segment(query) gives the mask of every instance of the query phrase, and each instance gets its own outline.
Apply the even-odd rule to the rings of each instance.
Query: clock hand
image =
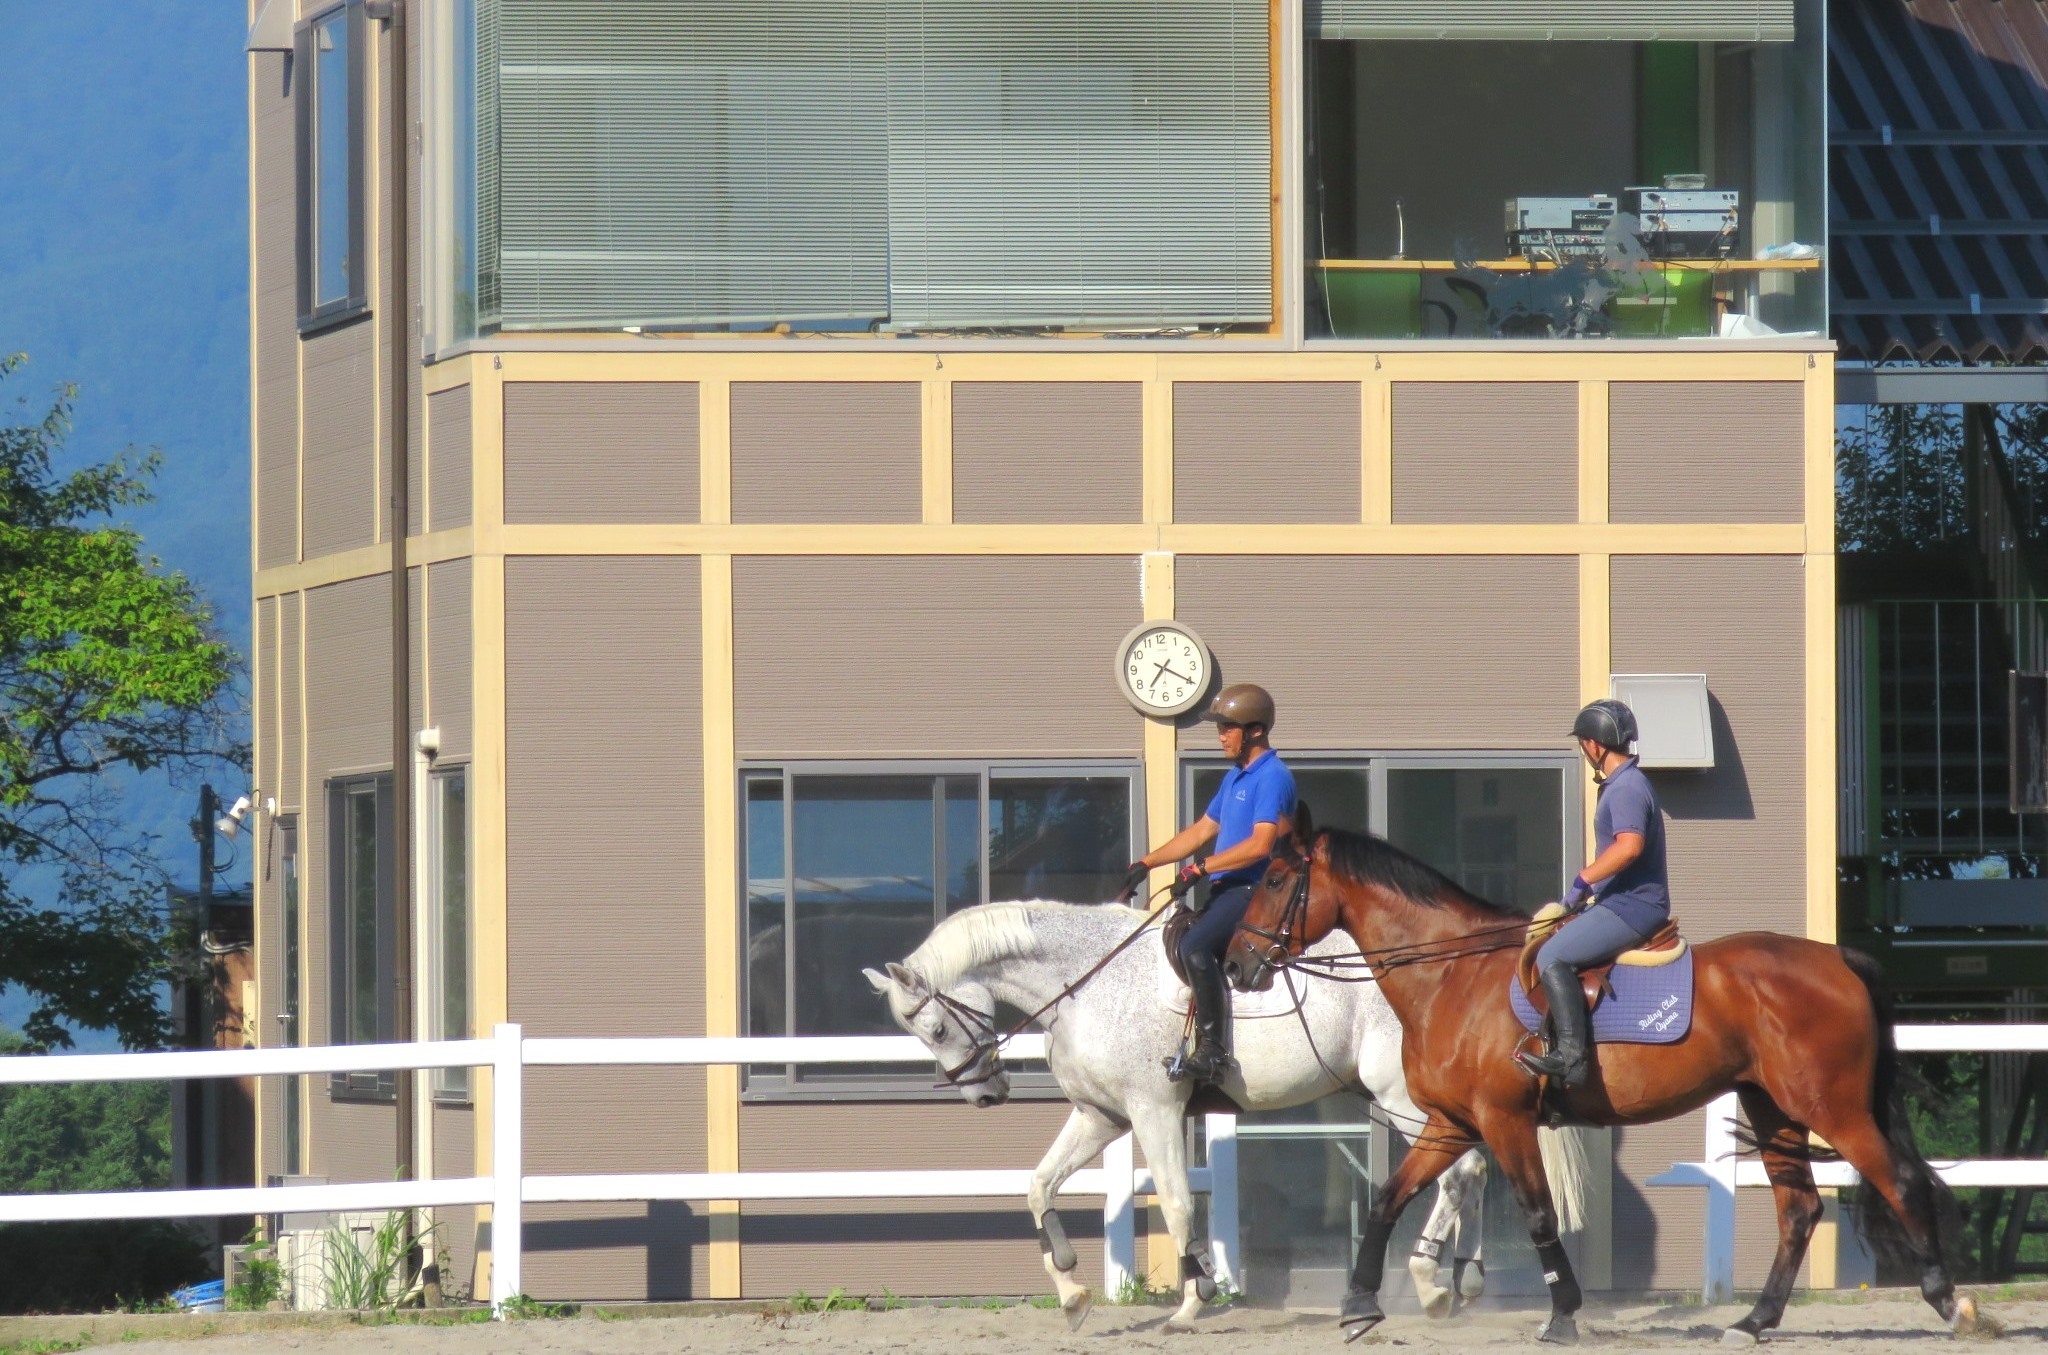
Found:
[[[1167,668],[1163,665],[1159,665],[1163,672],[1176,678],[1176,680],[1193,685],[1193,678],[1185,677],[1174,670]],[[1155,686],[1157,680],[1155,677]]]

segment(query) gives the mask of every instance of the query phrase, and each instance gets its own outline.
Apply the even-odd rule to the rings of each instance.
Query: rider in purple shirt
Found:
[[[1586,1078],[1590,1054],[1590,1023],[1578,971],[1608,961],[1648,940],[1669,919],[1670,903],[1663,819],[1655,794],[1632,750],[1638,738],[1637,720],[1627,704],[1603,699],[1583,708],[1572,731],[1600,786],[1595,818],[1596,859],[1575,878],[1562,901],[1574,914],[1538,951],[1537,967],[1551,1012],[1554,1040],[1548,1053],[1522,1056],[1524,1065],[1573,1088]]]

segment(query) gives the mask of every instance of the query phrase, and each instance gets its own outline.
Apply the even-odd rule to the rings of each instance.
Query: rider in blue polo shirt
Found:
[[[1220,964],[1281,833],[1291,825],[1297,799],[1293,775],[1268,743],[1276,711],[1270,694],[1254,684],[1235,684],[1220,691],[1203,718],[1217,723],[1220,747],[1232,763],[1203,818],[1131,865],[1126,879],[1125,898],[1142,888],[1151,868],[1189,857],[1172,889],[1198,917],[1182,938],[1180,953],[1195,1003],[1196,1045],[1185,1057],[1168,1061],[1169,1078],[1216,1084],[1229,1068],[1225,1035],[1230,1007]],[[1207,905],[1198,905],[1188,892],[1206,876],[1210,885]],[[1205,858],[1192,856],[1213,841],[1216,848]]]
[[[1554,1040],[1548,1053],[1522,1056],[1524,1065],[1573,1088],[1587,1077],[1590,1051],[1589,1019],[1578,971],[1608,961],[1648,940],[1670,918],[1670,902],[1663,818],[1653,789],[1631,750],[1639,737],[1636,719],[1629,707],[1618,700],[1598,700],[1581,709],[1572,731],[1599,784],[1595,823],[1596,858],[1573,881],[1562,901],[1574,914],[1538,951],[1537,967],[1551,1012]]]

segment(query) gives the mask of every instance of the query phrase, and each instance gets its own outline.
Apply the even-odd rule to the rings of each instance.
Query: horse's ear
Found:
[[[888,978],[908,992],[922,994],[928,989],[921,975],[899,963],[889,962],[886,966]]]
[[[1304,800],[1298,800],[1292,818],[1292,832],[1297,844],[1305,850],[1313,840],[1315,833],[1314,819],[1309,803]]]
[[[862,972],[869,982],[876,993],[886,995],[892,986],[893,981],[886,975],[872,968],[864,968]]]

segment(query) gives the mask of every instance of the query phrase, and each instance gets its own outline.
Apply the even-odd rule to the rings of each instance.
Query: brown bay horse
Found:
[[[1737,1093],[1773,1188],[1780,1227],[1779,1246],[1762,1295],[1724,1339],[1745,1343],[1778,1325],[1822,1206],[1812,1175],[1811,1131],[1862,1175],[1858,1216],[1880,1256],[1910,1258],[1920,1273],[1922,1294],[1959,1335],[1979,1326],[1974,1300],[1956,1294],[1943,1254],[1943,1222],[1954,1201],[1916,1147],[1896,1073],[1890,999],[1874,962],[1833,945],[1767,933],[1743,933],[1696,946],[1693,1021],[1684,1038],[1666,1045],[1600,1044],[1588,1081],[1572,1091],[1552,1094],[1571,1123],[1611,1126],[1654,1122],[1693,1111],[1731,1089]],[[1540,1086],[1510,1057],[1527,1033],[1509,1007],[1508,990],[1526,917],[1484,902],[1423,863],[1375,837],[1332,830],[1281,847],[1255,895],[1226,960],[1226,974],[1239,989],[1267,988],[1284,966],[1315,972],[1301,952],[1340,926],[1354,939],[1403,1026],[1405,1078],[1427,1121],[1370,1211],[1339,1320],[1353,1340],[1383,1319],[1378,1294],[1391,1227],[1407,1203],[1479,1139],[1493,1151],[1525,1217],[1550,1289],[1553,1310],[1538,1339],[1573,1342],[1581,1293],[1562,1245],[1537,1143]]]

